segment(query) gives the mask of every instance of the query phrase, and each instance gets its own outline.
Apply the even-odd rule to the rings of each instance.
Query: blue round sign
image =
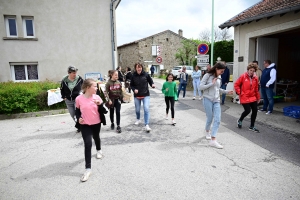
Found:
[[[197,49],[199,54],[203,55],[207,53],[209,50],[209,48],[207,44],[202,44],[198,45],[198,48]]]

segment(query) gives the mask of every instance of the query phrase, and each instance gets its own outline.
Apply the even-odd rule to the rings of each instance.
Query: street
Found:
[[[143,129],[143,124],[135,126],[135,114],[133,102],[122,104],[121,115],[122,134],[110,130],[109,114],[106,114],[107,125],[101,127],[101,142],[104,159],[95,159],[96,151],[94,144],[92,150],[92,173],[89,180],[84,183],[80,182],[80,178],[84,171],[84,148],[81,134],[75,132],[74,125],[68,113],[59,115],[5,120],[0,121],[1,130],[0,149],[1,154],[0,171],[0,199],[134,199],[300,199],[300,138],[290,133],[297,131],[297,127],[293,127],[289,130],[273,128],[263,120],[256,124],[261,133],[248,132],[249,115],[245,120],[243,129],[236,128],[236,120],[242,111],[242,107],[231,108],[229,104],[222,106],[222,120],[217,139],[223,145],[225,149],[216,149],[208,146],[208,142],[205,138],[204,131],[206,117],[203,111],[202,100],[180,99],[175,104],[175,112],[176,126],[171,126],[171,119],[165,121],[165,108],[164,97],[160,90],[162,81],[156,82],[157,89],[151,89],[150,110],[150,121],[151,133],[146,133]],[[287,124],[292,123],[292,119],[287,119]],[[263,116],[257,116],[259,121]],[[143,122],[143,111],[141,117]]]

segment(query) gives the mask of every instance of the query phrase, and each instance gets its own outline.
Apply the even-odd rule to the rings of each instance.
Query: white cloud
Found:
[[[127,43],[135,41],[166,30],[170,30],[177,33],[179,29],[183,29],[183,36],[187,38],[198,38],[199,34],[202,30],[211,28],[211,20],[212,2],[209,0],[186,0],[175,3],[175,0],[122,0],[116,11],[117,41],[118,46]],[[219,0],[214,0],[214,21],[215,26],[218,26],[261,0],[233,0],[229,1]]]

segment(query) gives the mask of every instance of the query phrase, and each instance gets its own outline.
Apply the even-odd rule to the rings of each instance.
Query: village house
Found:
[[[182,47],[182,41],[188,39],[183,36],[183,31],[179,28],[178,34],[172,31],[168,30],[152,35],[142,39],[118,46],[118,65],[124,68],[129,67],[133,69],[135,63],[140,62],[146,67],[146,71],[148,71],[152,65],[155,67],[155,74],[159,74],[161,69],[170,70],[175,66],[180,65],[178,60],[175,59],[175,55],[178,49]]]
[[[87,73],[97,73],[106,74],[109,69],[113,69],[117,63],[116,35],[115,10],[118,6],[121,0],[94,0],[78,1],[66,0],[60,1],[36,0],[0,0],[0,18],[0,34],[2,38],[0,42],[0,82],[11,81],[42,81],[47,80],[59,81],[67,72],[67,67],[73,65],[79,69],[77,73],[84,78]]]

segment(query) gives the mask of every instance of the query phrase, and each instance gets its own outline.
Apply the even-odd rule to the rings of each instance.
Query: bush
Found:
[[[44,110],[48,110],[51,108],[60,108],[65,107],[63,102],[50,107],[47,104],[47,90],[57,88],[61,85],[57,82],[45,81],[43,82],[17,82],[19,83],[11,82],[4,82],[0,83],[0,114],[4,114],[23,113],[39,111]]]

